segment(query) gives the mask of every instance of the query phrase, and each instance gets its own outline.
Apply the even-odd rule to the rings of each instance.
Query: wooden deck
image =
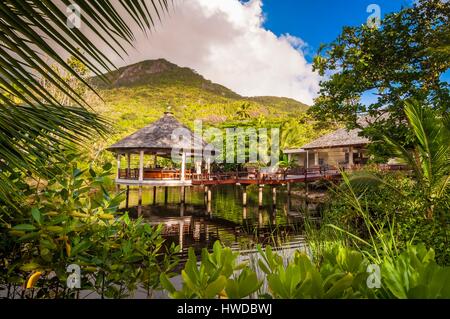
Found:
[[[332,167],[328,168],[319,167],[307,169],[296,169],[283,172],[273,173],[267,173],[243,171],[215,173],[209,174],[196,174],[189,170],[185,171],[184,179],[181,179],[181,175],[179,170],[154,170],[146,169],[143,175],[143,179],[139,180],[139,175],[137,170],[120,170],[116,183],[120,185],[139,186],[161,186],[176,187],[200,185],[210,186],[215,185],[285,185],[289,183],[307,183],[321,180],[338,181],[341,177],[341,172],[337,169]],[[382,170],[387,171],[404,170],[406,166],[400,165],[385,165],[378,167]],[[358,166],[351,169],[358,170]]]
[[[115,181],[118,185],[140,186],[171,186],[175,187],[201,185],[209,186],[212,185],[284,185],[288,183],[297,183],[312,182],[320,180],[334,180],[339,179],[341,174],[336,170],[331,170],[309,169],[294,174],[278,173],[265,173],[233,172],[206,174],[197,174],[187,173],[184,180],[180,180],[180,174],[177,172],[173,174],[144,175],[144,179],[139,181],[137,174],[121,173],[119,178]]]

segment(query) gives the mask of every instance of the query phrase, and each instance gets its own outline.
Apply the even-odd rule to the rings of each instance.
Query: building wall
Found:
[[[349,147],[343,148],[322,149],[316,151],[312,150],[308,151],[309,167],[313,167],[315,163],[315,153],[318,151],[319,155],[319,165],[323,165],[338,166],[348,164],[349,154],[348,155]],[[296,160],[296,161],[300,167],[306,167],[306,159],[307,153],[299,153],[297,154],[291,154],[291,158]],[[353,151],[355,162],[356,164],[356,158],[358,157],[358,153],[365,153],[365,151],[360,149],[354,149]],[[366,155],[362,156],[365,157]]]
[[[319,153],[319,163],[322,165],[326,165],[337,166],[342,165],[345,161],[346,163],[346,150],[342,148],[338,148],[334,149],[322,150]]]

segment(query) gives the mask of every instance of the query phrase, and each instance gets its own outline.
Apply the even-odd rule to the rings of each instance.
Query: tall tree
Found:
[[[19,202],[11,197],[19,193],[16,187],[17,174],[41,175],[46,172],[46,167],[51,167],[51,162],[42,165],[42,159],[63,160],[57,150],[61,147],[69,147],[96,133],[103,134],[106,130],[105,120],[93,113],[79,92],[51,66],[56,63],[60,68],[91,89],[75,65],[66,62],[63,55],[70,54],[91,72],[106,81],[101,74],[114,68],[111,58],[102,47],[123,58],[134,39],[131,24],[136,24],[145,32],[153,27],[155,22],[168,8],[168,0],[120,0],[112,2],[105,0],[88,1],[74,0],[26,0],[18,1],[8,0],[0,2],[0,209],[3,203],[7,207]],[[42,81],[50,83],[64,95],[66,99],[57,99]],[[95,36],[88,38],[87,33]]]
[[[391,137],[405,144],[412,139],[406,125],[406,116],[403,110],[403,101],[408,98],[413,98],[423,105],[430,105],[442,112],[449,112],[449,83],[443,81],[441,76],[450,68],[450,22],[450,2],[443,0],[418,0],[413,6],[385,16],[379,28],[364,25],[357,27],[345,27],[341,35],[332,43],[322,49],[320,54],[315,58],[314,67],[322,75],[328,75],[327,79],[322,81],[320,93],[311,110],[318,118],[343,122],[350,128],[358,127],[357,117],[362,113],[368,113],[378,120],[362,130],[365,135],[376,140],[382,140],[382,133],[388,132]],[[367,106],[360,102],[364,93],[373,93],[377,95],[376,101]],[[379,143],[371,147],[380,147]],[[388,112],[390,116],[382,116]]]

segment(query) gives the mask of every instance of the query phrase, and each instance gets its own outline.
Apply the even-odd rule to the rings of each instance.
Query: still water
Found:
[[[277,187],[276,202],[273,201],[272,188],[265,186],[263,196],[263,208],[258,208],[258,189],[254,187],[247,187],[247,194],[248,202],[246,208],[242,204],[242,187],[220,185],[212,188],[212,199],[210,209],[206,203],[205,193],[203,187],[187,187],[185,193],[185,204],[180,204],[181,195],[179,187],[169,187],[166,192],[165,187],[157,187],[155,197],[153,187],[143,188],[142,206],[138,204],[138,189],[130,189],[129,198],[129,212],[131,216],[142,216],[150,224],[164,224],[163,234],[168,244],[173,242],[181,246],[181,258],[185,257],[190,246],[198,252],[203,248],[210,249],[216,240],[220,240],[223,244],[235,250],[242,252],[254,251],[257,244],[269,244],[277,248],[290,249],[304,248],[305,244],[304,229],[305,218],[311,221],[318,221],[318,204],[313,202],[306,203],[299,195],[287,195],[286,187]],[[124,202],[121,207],[126,211]]]

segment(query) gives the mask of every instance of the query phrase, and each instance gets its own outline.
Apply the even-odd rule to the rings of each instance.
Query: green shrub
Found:
[[[44,188],[35,189],[35,194],[22,214],[11,215],[1,226],[0,242],[2,267],[7,271],[1,272],[0,283],[7,292],[7,297],[72,298],[79,296],[79,290],[68,290],[66,284],[68,275],[67,266],[73,264],[79,265],[81,269],[81,292],[96,292],[100,297],[115,298],[130,296],[140,286],[145,287],[150,295],[151,290],[159,287],[159,272],[170,272],[176,264],[173,254],[178,248],[174,246],[165,249],[161,235],[161,227],[153,228],[141,219],[131,220],[127,214],[119,214],[117,210],[123,199],[123,194],[113,195],[104,186],[109,184],[111,165],[105,165],[100,172],[88,168],[80,170],[75,162],[71,162],[65,166],[67,174],[53,176]],[[39,278],[33,285],[33,289],[21,289],[29,282],[30,277],[37,274],[34,278]]]

